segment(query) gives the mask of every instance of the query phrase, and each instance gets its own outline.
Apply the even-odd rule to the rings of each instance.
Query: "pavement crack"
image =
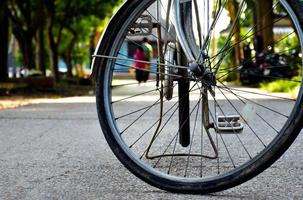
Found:
[[[47,181],[51,180],[55,178],[62,177],[68,177],[68,173],[69,174],[72,172],[69,170],[66,171],[60,174],[56,175],[46,178]]]

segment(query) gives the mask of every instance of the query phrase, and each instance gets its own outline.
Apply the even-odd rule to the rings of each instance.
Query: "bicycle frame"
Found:
[[[202,50],[198,47],[194,38],[194,33],[192,25],[192,21],[193,17],[192,7],[193,3],[197,14],[198,9],[197,0],[168,0],[168,6],[167,13],[170,13],[173,9],[173,15],[175,16],[173,21],[175,28],[176,33],[176,37],[187,58],[188,63],[193,63],[199,61],[199,63],[203,63],[203,59],[202,54],[207,45],[210,36],[208,34],[203,40],[203,46],[202,43],[202,37],[199,17],[196,13],[196,18],[198,23],[199,41],[201,47],[202,45]],[[132,1],[125,1],[124,3],[118,11],[118,13],[112,17],[107,27],[114,26],[117,15],[119,12],[123,12],[124,7]],[[94,67],[94,61],[98,54],[96,51],[93,56],[91,76],[92,79],[96,80],[99,68]],[[102,36],[98,43],[96,50],[101,46],[103,35]],[[212,23],[209,29],[209,33],[214,28]],[[206,21],[205,27],[209,28],[209,21]],[[221,0],[217,0],[220,7],[221,5]],[[209,10],[208,0],[207,3],[207,10]],[[106,31],[103,32],[106,33]]]
[[[187,31],[188,30],[189,30],[189,34],[187,35],[193,35],[192,25],[191,27],[190,24],[187,23],[183,23],[183,21],[186,22],[190,22],[192,18],[191,1],[186,2],[183,8],[184,8],[183,12],[182,14],[181,11],[181,4],[180,0],[176,0],[172,3],[174,3],[174,24],[179,44],[180,43],[183,50],[187,58],[188,62],[193,62],[196,60],[194,55],[190,47],[190,45],[185,34],[183,25],[185,25]],[[184,20],[185,19],[181,19],[184,14],[185,13],[187,13],[187,19]]]
[[[174,5],[169,7],[174,7],[174,25],[176,30],[176,34],[179,42],[188,60],[188,63],[203,63],[203,56],[204,51],[207,47],[208,43],[210,39],[210,36],[218,19],[218,14],[216,14],[215,19],[210,27],[209,18],[209,1],[206,1],[205,10],[204,16],[206,14],[204,25],[205,32],[207,33],[205,37],[202,42],[202,35],[200,19],[197,0],[189,0],[185,1],[180,0],[176,0],[172,2]],[[194,34],[192,20],[193,22],[193,6],[195,9],[199,41],[201,48],[197,45]],[[221,5],[221,0],[218,0],[218,8],[221,8],[222,4]]]

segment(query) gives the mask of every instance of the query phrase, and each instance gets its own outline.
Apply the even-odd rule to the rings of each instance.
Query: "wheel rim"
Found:
[[[210,107],[215,108],[211,111],[213,120],[216,121],[216,112],[220,112],[221,115],[229,115],[225,113],[239,114],[241,118],[256,118],[260,119],[256,122],[251,119],[244,119],[248,122],[245,130],[250,130],[250,136],[239,134],[221,134],[211,133],[214,143],[219,147],[218,149],[220,158],[212,160],[208,158],[201,158],[198,156],[180,156],[180,160],[177,156],[163,157],[156,161],[156,168],[154,168],[155,163],[151,163],[149,159],[144,160],[144,154],[157,126],[153,124],[159,120],[156,116],[159,111],[153,111],[154,107],[159,104],[159,88],[155,88],[155,78],[151,80],[139,90],[134,82],[121,83],[115,83],[113,72],[113,64],[109,60],[107,69],[104,78],[109,77],[102,82],[107,90],[102,92],[104,99],[109,100],[105,106],[108,115],[106,116],[113,135],[125,153],[139,166],[150,173],[162,178],[179,182],[207,182],[225,178],[248,167],[266,153],[269,149],[281,136],[285,131],[289,123],[287,119],[283,121],[283,126],[277,127],[273,124],[280,124],[279,120],[279,116],[285,116],[284,110],[278,110],[286,105],[280,101],[292,102],[295,107],[295,102],[283,96],[278,96],[275,94],[261,94],[260,91],[249,88],[242,88],[232,87],[217,79],[220,85],[216,86],[217,97],[210,102]],[[167,108],[161,113],[166,115],[163,118],[161,135],[167,135],[171,138],[166,142],[171,145],[167,151],[172,151],[175,155],[178,149],[188,152],[195,151],[193,146],[197,146],[205,151],[191,154],[204,154],[207,150],[209,157],[213,156],[215,150],[211,148],[211,142],[206,142],[207,136],[205,130],[197,123],[202,121],[201,116],[201,90],[202,86],[200,81],[196,86],[194,82],[191,86],[191,106],[190,113],[192,129],[200,129],[203,133],[199,139],[197,131],[191,130],[192,145],[188,148],[181,149],[178,143],[177,137],[178,133],[173,122],[177,122],[176,113],[175,109],[178,107],[174,97],[177,95],[175,90],[172,100],[165,102]],[[264,99],[269,99],[280,102],[273,110]],[[116,49],[111,52],[111,56],[117,56],[117,50],[123,41],[116,41]],[[156,150],[161,149],[165,139],[161,138],[159,144],[152,144]],[[256,131],[259,128],[257,122],[265,123],[263,130],[268,130],[259,135],[260,130]],[[138,126],[149,130],[149,135],[143,130],[138,135]],[[277,134],[272,134],[269,138],[268,129],[278,129],[283,131],[273,130]],[[275,120],[264,118],[267,117],[272,118],[272,116],[267,116],[269,111],[275,114]],[[290,12],[288,5],[285,1],[281,1],[286,10]],[[250,113],[249,111],[253,112],[254,116],[247,115],[242,117],[242,112]],[[203,141],[202,145],[195,145],[194,139]],[[221,101],[225,101],[230,107],[221,106]],[[160,164],[165,158],[166,160],[162,166],[164,170],[160,169]],[[252,95],[256,95],[254,101],[248,98]],[[287,115],[291,116],[292,109],[289,108]],[[124,94],[127,87],[131,92]],[[198,162],[191,160],[198,158]],[[129,68],[129,64],[123,64]],[[115,84],[114,88],[109,84]],[[243,93],[249,94],[243,97]],[[124,136],[128,134],[132,134],[132,136]],[[142,141],[144,137],[149,138]],[[232,144],[237,141],[237,145]],[[233,161],[236,156],[237,161]],[[119,63],[119,59],[115,64]],[[146,113],[150,114],[146,117]],[[241,146],[242,150],[238,149]],[[167,133],[164,132],[166,128]],[[188,172],[191,170],[195,172]],[[238,102],[232,103],[237,100]],[[141,92],[137,91],[145,90]]]

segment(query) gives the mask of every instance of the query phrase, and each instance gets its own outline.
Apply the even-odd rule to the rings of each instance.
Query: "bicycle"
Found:
[[[243,87],[224,81],[231,75],[236,76],[240,66],[235,55],[242,57],[238,47],[245,42],[251,42],[263,35],[263,50],[285,54],[295,49],[302,54],[303,34],[302,30],[303,16],[302,2],[295,0],[282,0],[262,5],[268,8],[256,23],[254,19],[260,14],[251,11],[250,1],[218,0],[214,1],[180,0],[133,0],[125,2],[110,22],[100,41],[93,58],[93,73],[97,81],[97,105],[99,120],[106,139],[113,152],[123,165],[135,175],[147,183],[164,190],[181,193],[197,193],[202,194],[224,190],[240,184],[256,176],[276,161],[288,148],[300,132],[303,124],[302,71],[296,78],[274,77],[261,74],[256,75],[272,80],[281,80],[297,84],[298,93],[291,97],[262,91],[249,87]],[[128,71],[132,67],[131,49],[142,45],[141,41],[144,36],[153,40],[154,50],[157,54],[157,62],[140,61],[153,65],[149,71],[153,76],[145,85],[137,86],[136,82],[129,80],[121,82],[115,70],[119,67]],[[282,34],[277,34],[276,27],[281,26],[282,21],[288,25]],[[288,48],[278,51],[282,44],[288,44]],[[266,35],[271,35],[271,40],[265,40]],[[251,63],[256,58],[252,54]],[[302,69],[302,58],[299,64]],[[227,15],[229,9],[232,14]],[[255,46],[262,46],[260,42]]]

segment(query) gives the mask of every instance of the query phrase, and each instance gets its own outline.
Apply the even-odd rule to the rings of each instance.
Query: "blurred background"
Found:
[[[48,91],[56,92],[67,85],[91,85],[89,80],[91,56],[100,37],[107,23],[114,12],[122,2],[121,0],[92,0],[88,1],[78,0],[0,0],[0,32],[1,36],[0,49],[0,95],[5,96],[12,95],[24,90],[31,89],[27,92]]]
[[[91,58],[98,41],[110,18],[118,7],[122,4],[124,0],[92,0],[88,1],[78,0],[0,0],[0,39],[0,97],[17,95],[40,94],[44,95],[48,92],[61,95],[72,95],[93,93],[93,86],[89,79]],[[233,39],[234,43],[242,44],[233,46],[222,62],[222,68],[228,68],[232,66],[242,66],[239,70],[224,77],[224,81],[233,82],[240,85],[246,84],[262,88],[271,92],[292,92],[298,90],[300,84],[295,81],[287,81],[262,78],[256,79],[253,73],[271,73],[263,69],[266,64],[270,63],[271,67],[275,65],[287,70],[278,73],[279,77],[296,80],[301,72],[302,58],[300,51],[298,38],[289,19],[284,17],[285,13],[281,8],[273,6],[276,1],[272,0],[265,1],[259,0],[247,0],[245,8],[240,18],[246,23],[237,23]],[[238,11],[240,0],[231,0],[225,6],[221,20],[222,26],[216,33],[213,43],[213,49],[214,53],[223,46],[229,31]],[[124,44],[123,49],[129,57],[132,57],[134,48],[128,44]],[[255,60],[250,63],[244,62],[247,60]],[[123,73],[129,73],[128,70],[124,70]],[[247,73],[247,68],[252,69]],[[152,41],[152,45],[157,44]]]

